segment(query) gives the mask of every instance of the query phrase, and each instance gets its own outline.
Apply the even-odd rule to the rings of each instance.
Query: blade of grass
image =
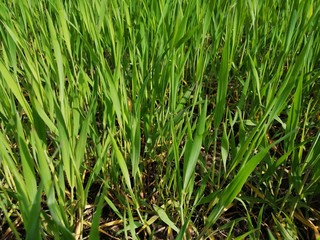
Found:
[[[188,149],[185,153],[184,167],[183,172],[183,192],[185,192],[190,181],[192,173],[193,174],[194,173],[196,164],[198,160],[198,156],[199,156],[202,143],[203,135],[204,137],[206,119],[207,107],[207,101],[206,99],[200,115],[195,137],[194,140],[189,139],[186,144],[187,149]]]
[[[180,230],[176,226],[170,219],[164,210],[164,209],[155,205],[153,205],[154,210],[156,211],[161,220],[165,223],[171,228],[178,233],[179,233]]]
[[[89,237],[89,240],[91,240],[100,239],[99,230],[100,223],[102,212],[103,205],[105,200],[104,199],[104,193],[107,192],[108,188],[108,185],[106,184],[105,183],[101,194],[96,197],[96,201],[97,201],[95,213],[94,213],[91,226]]]
[[[0,63],[0,71],[4,79],[12,92],[23,108],[25,112],[32,123],[33,118],[32,117],[31,109],[23,94],[21,89],[18,83],[17,82],[10,73],[5,66],[1,60]]]
[[[133,197],[134,195],[132,189],[129,172],[127,166],[126,162],[115,140],[113,136],[110,135],[112,144],[115,154],[115,156],[119,165],[123,176],[125,180],[125,183],[128,189],[132,195]]]

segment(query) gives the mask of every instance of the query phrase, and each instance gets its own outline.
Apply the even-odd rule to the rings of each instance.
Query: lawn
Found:
[[[239,0],[192,1],[188,0],[73,0],[1,0],[0,5],[0,239],[91,239],[276,239],[320,239],[320,4],[319,0]]]

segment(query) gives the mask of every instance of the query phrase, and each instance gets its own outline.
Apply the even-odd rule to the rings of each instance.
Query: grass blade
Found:
[[[154,210],[156,211],[161,220],[165,223],[175,231],[178,233],[180,231],[170,219],[166,213],[162,208],[155,205],[153,205]]]

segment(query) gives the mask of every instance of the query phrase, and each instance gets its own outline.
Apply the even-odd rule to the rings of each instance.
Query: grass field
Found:
[[[0,239],[220,239],[320,239],[320,11],[320,2],[316,0],[240,0],[199,1],[183,0],[166,1],[162,0],[49,0],[29,1],[1,0],[0,8]]]

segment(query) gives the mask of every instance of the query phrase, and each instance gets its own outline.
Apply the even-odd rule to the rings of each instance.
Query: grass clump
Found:
[[[58,0],[33,2],[8,0],[0,3],[0,204],[0,230],[2,239],[263,239],[318,239],[320,219],[319,199],[320,151],[319,114],[320,58],[319,2],[311,0],[290,2],[277,0],[255,1],[108,1],[104,0],[91,2]]]

